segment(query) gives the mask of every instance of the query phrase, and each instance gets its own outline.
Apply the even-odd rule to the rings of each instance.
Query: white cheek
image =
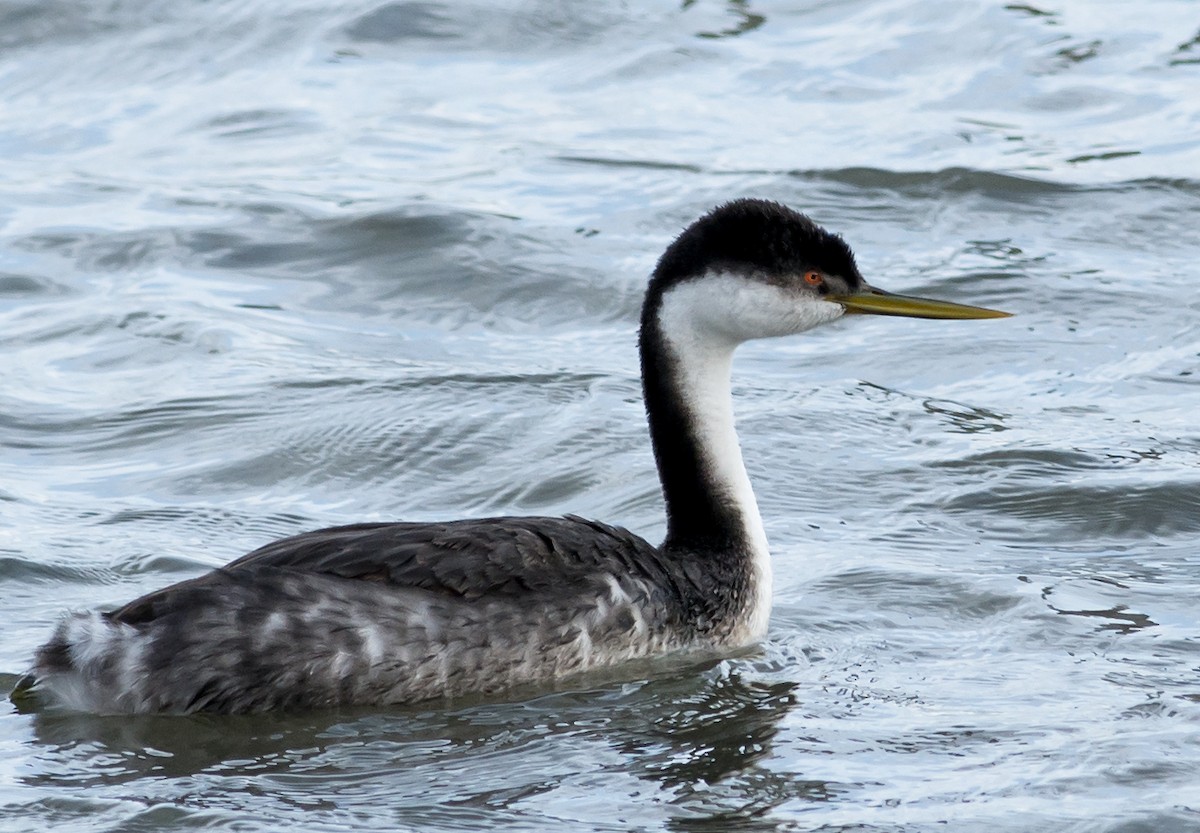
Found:
[[[745,338],[786,336],[803,332],[825,323],[835,320],[845,314],[842,305],[825,300],[816,294],[792,291],[779,287],[750,285],[744,319],[748,324]]]
[[[679,289],[693,296],[686,305],[695,326],[735,343],[752,339],[792,335],[837,319],[844,314],[844,308],[839,304],[827,301],[817,295],[721,273],[713,273]]]

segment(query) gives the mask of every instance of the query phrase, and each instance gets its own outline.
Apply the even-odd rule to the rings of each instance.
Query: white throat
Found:
[[[691,420],[695,441],[720,500],[733,508],[745,532],[744,545],[752,556],[753,582],[751,609],[745,626],[747,643],[765,635],[772,590],[772,572],[767,539],[757,504],[744,463],[736,431],[731,394],[731,372],[733,352],[739,342],[704,325],[701,311],[720,301],[707,281],[692,281],[670,290],[663,297],[659,315],[660,332],[674,359],[678,389]]]
[[[765,635],[771,605],[772,573],[768,544],[757,502],[744,464],[736,431],[731,392],[731,371],[734,349],[745,340],[802,332],[844,314],[841,306],[793,289],[732,274],[715,272],[677,285],[664,293],[658,315],[660,332],[674,359],[676,384],[690,418],[694,438],[718,498],[733,509],[741,521],[751,561],[753,588],[740,630],[748,643]]]

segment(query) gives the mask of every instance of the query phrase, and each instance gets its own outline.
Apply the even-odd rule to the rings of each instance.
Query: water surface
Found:
[[[799,338],[744,347],[734,368],[739,430],[776,558],[775,610],[767,642],[750,655],[485,702],[253,718],[103,718],[0,711],[0,830],[771,830],[1200,831],[1200,434],[1195,427],[1200,366],[1200,98],[1200,14],[1186,2],[720,2],[678,3],[212,3],[200,4],[9,2],[0,12],[0,571],[6,598],[0,684],[9,689],[64,609],[110,606],[213,567],[277,536],[348,521],[576,512],[661,536],[661,503],[642,416],[634,340],[641,290],[658,253],[686,223],[718,202],[747,194],[785,201],[847,237],[868,279],[888,288],[1009,309],[1017,317],[994,322],[844,321]]]

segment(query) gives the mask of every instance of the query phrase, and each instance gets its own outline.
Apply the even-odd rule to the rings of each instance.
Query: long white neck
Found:
[[[736,342],[686,326],[695,318],[682,309],[688,305],[679,289],[666,298],[660,317],[665,343],[675,361],[674,382],[689,420],[685,430],[692,435],[709,488],[715,497],[731,509],[741,522],[744,545],[769,564],[767,541],[757,503],[744,462],[736,430],[731,391],[731,368]]]
[[[731,391],[731,369],[734,350],[742,339],[714,324],[706,311],[728,302],[728,296],[719,297],[724,281],[705,280],[685,283],[667,290],[643,318],[642,341],[643,375],[648,415],[668,512],[668,535],[663,547],[734,570],[739,585],[737,638],[750,643],[766,632],[772,588],[772,574],[768,542],[736,434]]]
[[[640,341],[645,402],[668,515],[668,532],[663,548],[684,558],[704,558],[711,582],[732,581],[737,633],[749,642],[764,634],[770,607],[772,570],[764,527],[743,461],[735,429],[730,384],[732,359],[735,347],[746,340],[799,333],[843,315],[842,307],[786,282],[775,282],[756,275],[713,271],[673,282],[652,280],[643,311]]]

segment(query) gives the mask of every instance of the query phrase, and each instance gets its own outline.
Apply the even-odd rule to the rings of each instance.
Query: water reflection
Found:
[[[1195,36],[1189,40],[1182,43],[1177,47],[1176,52],[1179,57],[1172,58],[1168,63],[1172,65],[1189,64],[1200,63],[1200,31],[1198,31]]]
[[[620,749],[639,756],[642,772],[670,787],[701,783],[714,784],[733,774],[742,772],[769,753],[781,718],[796,705],[794,682],[766,683],[744,681],[737,673],[719,678],[712,684],[677,702],[666,703],[645,732],[619,742]]]
[[[41,766],[26,777],[26,784],[40,786],[110,786],[149,778],[178,778],[235,765],[244,772],[286,771],[300,756],[321,753],[327,744],[319,736],[328,724],[329,716],[264,715],[260,716],[101,716],[73,713],[39,712],[32,716],[33,737],[41,748]]]
[[[1011,11],[1021,12],[1034,17],[1047,18],[1047,23],[1053,23],[1058,16],[1057,12],[1050,11],[1041,9],[1030,4],[1008,4],[1004,8]]]
[[[949,400],[927,399],[921,403],[926,412],[944,417],[956,433],[971,434],[983,432],[997,432],[1006,430],[1006,415],[983,408],[971,406]]]
[[[1104,607],[1104,597],[1116,595],[1127,596],[1132,594],[1131,588],[1111,578],[1096,575],[1087,582],[1069,581],[1043,587],[1041,597],[1048,607],[1059,615],[1093,618],[1101,620],[1097,630],[1126,634],[1152,627],[1157,627],[1159,623],[1151,619],[1149,615],[1132,611],[1126,604],[1118,602]],[[1065,596],[1064,601],[1055,603],[1055,595]],[[1089,603],[1101,602],[1092,607]]]
[[[637,761],[635,770],[647,779],[658,781],[671,796],[671,804],[683,813],[671,819],[668,827],[680,830],[706,830],[733,823],[741,830],[775,829],[776,823],[766,818],[772,810],[794,801],[827,801],[837,793],[836,786],[824,780],[799,777],[792,771],[773,768],[765,763],[773,757],[773,749],[783,718],[797,706],[796,683],[746,680],[736,672],[716,679],[713,684],[665,708],[645,731],[619,742],[619,748]]]
[[[719,39],[739,36],[755,30],[763,26],[766,22],[766,17],[752,10],[748,0],[727,0],[726,4],[729,12],[736,20],[735,25],[716,31],[703,31],[696,33],[698,37],[709,39]],[[684,0],[681,7],[684,11],[696,5],[696,0]]]
[[[441,805],[492,811],[524,806],[590,770],[589,779],[614,766],[660,787],[678,829],[692,829],[722,820],[755,818],[788,801],[829,799],[834,786],[768,767],[782,719],[797,705],[796,683],[747,679],[723,661],[708,671],[535,697],[524,701],[372,711],[319,712],[301,715],[104,717],[42,712],[31,716],[32,735],[38,749],[23,780],[28,787],[109,790],[128,784],[152,785],[156,794],[192,793],[198,784],[220,779],[227,803],[236,793],[319,810],[315,795],[326,794],[338,801],[407,802],[421,796],[425,778],[443,779],[454,770],[465,774],[442,789]]]

